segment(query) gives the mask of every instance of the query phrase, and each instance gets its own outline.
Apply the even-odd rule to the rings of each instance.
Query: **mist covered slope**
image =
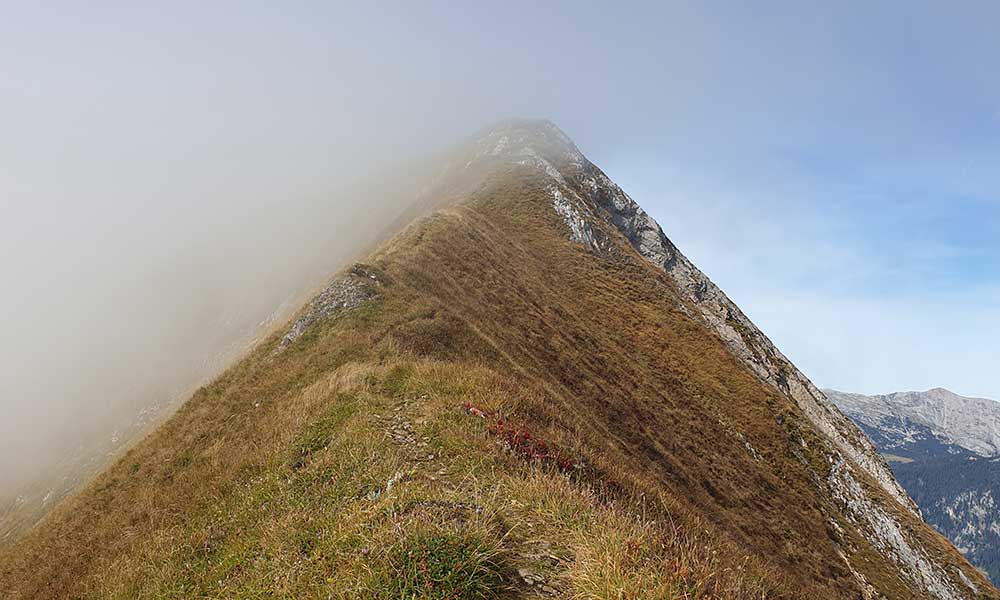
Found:
[[[242,199],[228,211],[218,211],[219,200],[184,213],[166,224],[156,210],[122,223],[103,223],[104,214],[94,215],[95,224],[71,212],[61,216],[86,231],[49,249],[59,259],[20,262],[8,275],[12,283],[0,300],[4,323],[4,359],[0,365],[0,396],[5,400],[5,418],[0,420],[0,546],[10,542],[168,417],[201,385],[209,382],[295,312],[328,279],[331,272],[367,254],[409,220],[418,188],[439,165],[436,159],[412,159],[404,166],[361,181],[347,179],[336,169],[330,170],[333,181],[322,194],[304,195],[297,189],[286,201],[260,206],[260,201]],[[30,253],[34,245],[25,245],[20,251]]]
[[[209,597],[466,598],[521,597],[604,598],[998,598],[997,592],[948,542],[926,525],[870,443],[663,234],[659,226],[548,122],[514,121],[483,133],[453,155],[415,212],[430,210],[365,260],[340,274],[288,324],[211,384],[199,389],[177,414],[0,557],[0,582],[11,598],[176,598]]]

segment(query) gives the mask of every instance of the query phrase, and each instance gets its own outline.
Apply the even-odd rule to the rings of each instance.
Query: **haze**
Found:
[[[857,4],[819,10],[792,3],[746,8],[738,4],[582,6],[578,3],[509,3],[489,9],[446,4],[347,6],[324,3],[175,3],[155,8],[123,3],[7,7],[0,16],[0,237],[0,329],[0,507],[58,468],[103,451],[150,407],[171,407],[238,353],[274,320],[289,315],[324,278],[369,245],[415,190],[412,166],[500,117],[547,115],[657,219],[677,244],[736,300],[798,365],[821,385],[862,392],[946,386],[965,394],[1000,398],[993,370],[1000,287],[1000,87],[996,75],[998,8],[986,2],[936,9],[911,3]]]

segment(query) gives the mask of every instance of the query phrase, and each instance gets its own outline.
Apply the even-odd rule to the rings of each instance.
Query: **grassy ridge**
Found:
[[[647,590],[650,598],[763,597],[769,574],[744,557],[733,569],[706,545],[684,535],[673,522],[641,517],[637,506],[593,487],[582,478],[506,450],[482,418],[468,412],[467,405],[516,416],[525,397],[539,394],[510,376],[476,361],[434,358],[403,347],[462,348],[473,355],[491,351],[443,311],[389,295],[317,326],[287,351],[275,354],[273,340],[211,385],[199,391],[173,419],[19,544],[2,562],[5,588],[11,598],[419,598],[464,599],[520,597],[536,591],[550,597],[623,598],[626,591]]]
[[[188,401],[172,419],[0,557],[0,581],[9,598],[367,598],[462,599],[536,597],[609,599],[858,597],[858,584],[839,553],[860,557],[865,577],[891,598],[920,598],[850,524],[827,521],[836,511],[818,491],[813,478],[827,468],[816,433],[792,401],[757,381],[685,308],[668,281],[623,244],[601,258],[570,242],[533,173],[499,174],[478,184],[469,198],[411,226],[369,259],[383,282],[376,297],[315,324],[283,351],[277,334]],[[961,561],[935,541],[941,563]]]

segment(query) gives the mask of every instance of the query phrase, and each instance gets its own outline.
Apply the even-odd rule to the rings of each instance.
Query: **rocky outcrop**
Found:
[[[903,574],[934,597],[944,600],[958,600],[962,598],[950,580],[919,546],[912,544],[898,521],[881,506],[870,499],[845,462],[838,458],[831,458],[832,462],[828,483],[834,496],[849,519],[869,534],[871,539],[882,553],[891,557],[900,567]],[[967,585],[973,594],[978,591],[970,581]]]
[[[378,274],[368,267],[358,264],[347,273],[334,279],[324,290],[320,292],[292,324],[282,338],[276,350],[280,351],[292,344],[312,325],[341,311],[357,308],[364,302],[376,295],[378,286],[382,284]]]

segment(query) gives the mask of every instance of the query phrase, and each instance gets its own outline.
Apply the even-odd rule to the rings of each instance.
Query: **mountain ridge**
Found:
[[[212,384],[200,390],[171,420],[0,557],[0,573],[16,597],[241,597],[273,591],[303,597],[374,598],[410,581],[408,557],[425,556],[423,565],[476,565],[470,579],[482,597],[598,597],[639,591],[645,597],[799,598],[996,598],[999,594],[945,540],[928,528],[870,443],[664,235],[660,226],[548,121],[510,121],[474,138],[454,155],[416,201],[419,217],[359,265],[342,273],[289,323]],[[435,585],[417,566],[415,578],[427,598]],[[590,520],[578,531],[575,514]]]
[[[937,387],[923,392],[912,391],[868,396],[829,390],[838,396],[838,405],[846,412],[854,412],[870,426],[878,427],[880,419],[887,417],[903,417],[914,423],[927,426],[945,441],[965,448],[983,456],[994,456],[1000,453],[1000,403],[988,399],[961,396],[944,388]]]
[[[860,434],[813,383],[806,378],[711,280],[688,260],[666,236],[657,222],[601,171],[584,157],[568,137],[550,120],[515,120],[498,124],[478,140],[476,159],[483,155],[482,149],[496,142],[490,153],[495,155],[512,147],[532,148],[533,140],[520,139],[511,145],[509,131],[519,131],[526,126],[547,133],[566,146],[562,151],[557,151],[556,159],[565,162],[586,190],[595,195],[590,199],[609,213],[611,220],[626,237],[634,249],[647,260],[665,271],[696,305],[702,318],[718,333],[734,353],[763,380],[791,395],[815,423],[902,505],[915,509],[910,499],[893,478],[888,467],[865,436]],[[588,228],[584,216],[576,212],[557,188],[550,188],[553,198],[553,207],[562,217],[572,232],[571,238],[600,251],[600,243]],[[565,185],[565,178],[548,160],[529,150],[519,162],[533,163],[560,184]],[[550,146],[551,140],[543,134],[542,148]]]

